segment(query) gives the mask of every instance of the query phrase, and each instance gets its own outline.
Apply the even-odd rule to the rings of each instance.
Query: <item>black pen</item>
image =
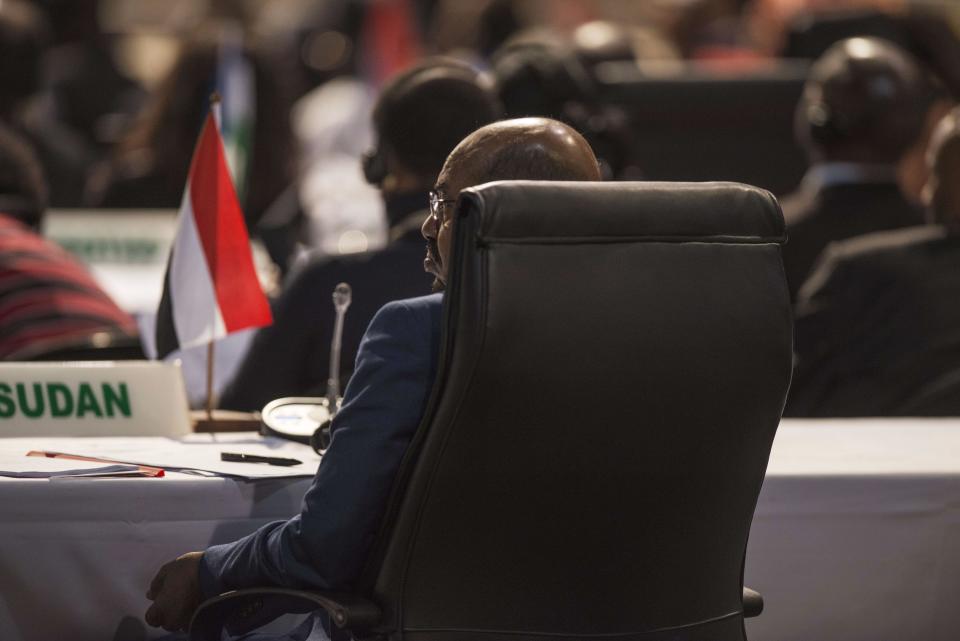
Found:
[[[249,454],[228,452],[221,452],[221,460],[227,462],[262,463],[279,466],[292,466],[302,464],[302,461],[290,458],[274,457]]]

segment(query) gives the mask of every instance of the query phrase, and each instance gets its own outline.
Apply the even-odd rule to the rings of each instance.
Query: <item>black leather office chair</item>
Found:
[[[778,248],[785,235],[778,204],[767,192],[739,184],[502,182],[467,190],[459,202],[438,382],[422,424],[410,448],[365,577],[354,595],[246,590],[206,602],[194,619],[193,638],[215,638],[224,619],[235,630],[269,619],[277,604],[327,608],[333,621],[362,636],[414,641],[599,639],[697,641],[744,640],[742,576],[747,535],[790,379],[792,330],[790,306]],[[761,606],[755,593],[746,598],[748,610]]]

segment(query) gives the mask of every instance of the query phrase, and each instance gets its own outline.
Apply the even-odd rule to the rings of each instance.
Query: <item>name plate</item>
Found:
[[[188,403],[179,364],[145,361],[118,362],[0,363],[0,437],[53,436],[181,436],[191,431]]]
[[[44,236],[57,243],[80,259],[89,269],[97,281],[121,308],[131,313],[154,312],[161,296],[166,264],[176,231],[177,210],[77,210],[51,210],[46,213],[43,226]]]

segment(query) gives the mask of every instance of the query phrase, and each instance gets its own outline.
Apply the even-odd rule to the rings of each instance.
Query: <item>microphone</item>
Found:
[[[302,431],[304,427],[313,430],[308,441],[310,445],[316,452],[321,453],[330,445],[332,420],[338,409],[338,399],[340,395],[340,367],[342,336],[345,313],[351,302],[351,287],[345,283],[340,283],[335,287],[332,298],[336,314],[331,346],[325,408],[322,401],[316,397],[304,398],[293,397],[276,399],[263,408],[263,434],[275,434],[301,442],[305,435]]]
[[[329,374],[326,396],[331,419],[337,412],[337,400],[340,395],[340,369],[342,336],[344,319],[347,308],[351,305],[352,291],[350,286],[345,283],[341,283],[336,286],[332,296],[336,315],[330,354]]]

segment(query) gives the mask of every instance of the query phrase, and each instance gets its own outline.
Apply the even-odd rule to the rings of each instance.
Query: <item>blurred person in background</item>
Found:
[[[218,74],[227,74],[226,65],[240,64],[250,71],[242,82],[237,103],[231,102],[230,92],[223,96],[221,128],[225,129],[230,107],[250,116],[241,134],[248,163],[231,166],[248,227],[253,235],[258,235],[258,222],[290,181],[295,161],[288,121],[289,103],[277,85],[276,73],[256,50],[235,41],[227,27],[212,22],[185,44],[175,65],[144,107],[133,126],[119,143],[112,158],[91,175],[85,203],[91,207],[120,208],[177,208],[180,204],[194,147],[210,103],[210,96],[218,86]],[[273,260],[281,265],[287,258],[271,252]],[[225,146],[229,145],[229,135],[224,131]],[[239,48],[239,60],[231,53]]]
[[[692,0],[678,4],[677,14],[671,25],[671,33],[684,58],[702,60],[733,69],[754,64],[765,56],[759,43],[755,42],[749,26],[751,3],[747,0]]]
[[[236,376],[221,397],[220,407],[238,410],[258,410],[273,399],[284,396],[322,395],[328,378],[329,353],[334,315],[330,296],[338,283],[347,282],[353,288],[353,301],[347,313],[343,333],[342,372],[346,378],[351,374],[360,339],[376,311],[388,301],[429,294],[431,281],[423,271],[423,241],[419,229],[428,212],[430,188],[449,152],[470,132],[500,117],[500,108],[488,80],[463,63],[444,58],[428,59],[397,76],[385,87],[376,104],[372,119],[378,142],[365,158],[363,170],[368,181],[378,188],[390,223],[390,242],[384,249],[330,258],[321,256],[297,271],[274,306],[274,324],[259,331]]]
[[[113,39],[103,31],[100,21],[101,0],[34,0],[34,4],[44,12],[52,32],[51,46],[42,59],[42,99],[45,119],[70,132],[87,150],[88,157],[99,159],[105,155],[119,139],[141,106],[146,95],[142,87],[122,71],[116,62]],[[72,202],[52,202],[52,206],[80,206],[78,198]]]
[[[798,191],[781,201],[790,239],[782,251],[789,289],[793,299],[821,251],[831,242],[870,232],[920,224],[923,220],[921,209],[906,198],[898,184],[898,164],[904,154],[920,137],[927,113],[936,93],[923,68],[908,54],[889,42],[871,38],[852,38],[833,45],[812,67],[796,112],[797,134],[813,162]]]
[[[6,0],[0,3],[0,101],[0,121],[6,123],[29,142],[41,163],[50,188],[50,200],[57,205],[77,205],[81,197],[88,167],[95,159],[90,149],[79,134],[50,116],[41,97],[42,60],[49,46],[51,32],[42,12],[22,0]]]
[[[955,95],[960,86],[960,60],[957,56],[960,44],[941,12],[929,6],[903,6],[895,11],[873,7],[835,8],[820,8],[799,13],[792,19],[783,47],[778,53],[779,57],[816,60],[837,42],[851,37],[869,37],[880,38],[896,45],[913,55],[918,61],[932,70]]]
[[[49,31],[41,13],[25,2],[12,0],[0,4],[0,60],[4,61],[0,68],[0,119],[12,126],[18,126],[29,108],[31,99],[36,97],[39,87],[41,57],[49,39]]]
[[[84,345],[98,336],[135,342],[137,334],[136,323],[105,294],[84,267],[63,249],[44,239],[37,233],[46,205],[46,190],[40,165],[28,144],[7,128],[0,125],[0,275],[0,360],[28,360],[71,347]]]
[[[673,60],[679,59],[679,53],[669,40],[650,27],[639,25],[624,25],[602,20],[594,20],[578,26],[570,36],[575,54],[595,79],[601,64],[613,62],[628,63]]]
[[[923,204],[923,190],[930,178],[927,160],[927,155],[933,134],[938,124],[952,109],[957,103],[951,96],[941,89],[937,88],[932,103],[925,116],[923,126],[917,140],[902,155],[897,168],[898,182],[906,197],[912,202]]]
[[[517,0],[492,0],[482,10],[477,21],[476,50],[481,59],[488,60],[493,54],[498,49],[515,34],[523,30],[525,21],[519,10]]]
[[[318,6],[312,13],[310,30],[294,36],[294,41],[300,40],[299,66],[308,70],[299,76],[320,83],[297,100],[291,115],[293,131],[301,153],[296,182],[286,190],[283,202],[270,215],[271,220],[298,218],[303,220],[302,243],[311,254],[323,253],[331,256],[380,248],[387,243],[388,226],[377,190],[366,182],[360,170],[360,158],[373,143],[370,115],[377,92],[389,76],[414,64],[426,47],[423,36],[432,13],[431,2],[408,0],[388,0],[372,3],[339,0]]]
[[[524,0],[478,0],[470,3],[457,0],[437,0],[427,34],[428,45],[435,51],[471,60],[481,64],[486,61],[509,39],[531,26],[531,19]]]
[[[629,119],[620,107],[602,104],[598,99],[596,82],[588,68],[568,41],[554,32],[538,29],[520,33],[503,45],[492,57],[492,69],[496,79],[497,92],[508,118],[543,117],[555,119],[575,127],[587,139],[600,161],[602,175],[605,180],[635,177],[638,172],[630,151]]]
[[[796,309],[797,367],[786,412],[794,416],[917,416],[960,415],[960,197],[960,110],[954,110],[943,119],[934,133],[928,158],[931,176],[923,192],[931,225],[871,234],[830,245],[813,275],[801,290]]]
[[[281,80],[288,84],[284,89],[291,100],[295,101],[331,80],[341,77],[355,77],[361,73],[362,35],[365,15],[364,4],[349,0],[328,0],[321,3],[313,3],[300,7],[276,3],[265,3],[255,18],[260,25],[262,45],[275,61],[277,67],[285,70]]]
[[[922,189],[927,180],[926,150],[934,127],[960,98],[960,40],[945,18],[945,7],[937,9],[932,6],[910,5],[895,9],[872,7],[821,7],[803,12],[793,18],[780,56],[788,58],[816,59],[835,43],[847,38],[865,36],[884,39],[900,47],[914,56],[938,81],[938,94],[927,114],[923,129],[918,140],[902,157],[899,164],[899,181],[907,197],[919,204]]]

